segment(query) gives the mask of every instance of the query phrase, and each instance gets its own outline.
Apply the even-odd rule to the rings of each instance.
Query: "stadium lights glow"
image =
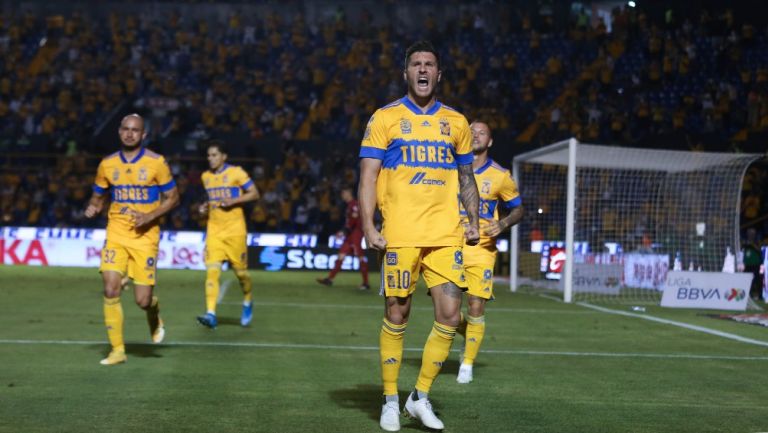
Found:
[[[636,3],[633,1],[628,1],[628,6],[632,8],[636,7]]]
[[[543,209],[542,208],[538,208],[538,214],[542,214],[543,213]]]

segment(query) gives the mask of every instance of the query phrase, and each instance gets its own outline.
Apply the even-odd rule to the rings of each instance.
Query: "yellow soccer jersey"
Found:
[[[437,101],[427,112],[423,112],[406,96],[377,110],[369,121],[361,145],[360,158],[373,158],[381,160],[382,164],[377,183],[377,201],[383,217],[383,235],[389,247],[461,246],[463,242],[463,229],[460,224],[458,199],[459,189],[457,164],[472,164],[471,135],[465,116]]]
[[[108,213],[107,240],[134,247],[157,246],[159,239],[159,227],[157,221],[147,227],[137,231],[134,227],[131,212],[136,211],[143,213],[151,212],[160,206],[162,193],[170,190],[176,186],[167,163],[161,155],[146,149],[141,149],[139,153],[129,162],[120,150],[102,159],[98,167],[93,188],[95,192],[103,194],[109,191],[111,196],[111,203]]]
[[[475,179],[479,193],[479,212],[481,237],[477,247],[493,252],[497,251],[495,239],[484,234],[484,228],[491,220],[499,220],[497,207],[500,202],[508,209],[512,209],[522,204],[517,186],[509,171],[489,158],[484,165],[474,171]],[[462,223],[467,223],[466,212],[461,208]]]
[[[226,209],[219,207],[219,202],[225,199],[239,197],[242,192],[254,185],[247,173],[239,166],[224,164],[218,171],[214,172],[208,170],[201,175],[201,179],[208,196],[209,212],[207,227],[207,237],[220,237],[243,236],[247,235],[244,213],[241,206],[235,206]]]

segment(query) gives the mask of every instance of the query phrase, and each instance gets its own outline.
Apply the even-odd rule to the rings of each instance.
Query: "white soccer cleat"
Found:
[[[422,398],[417,400],[413,400],[413,392],[410,393],[405,404],[405,415],[418,420],[426,427],[433,429],[440,430],[444,429],[444,424],[434,413],[432,406],[428,398]]]
[[[459,370],[456,381],[461,384],[467,384],[473,382],[473,365],[461,364]]]
[[[124,351],[120,350],[112,350],[107,357],[101,360],[100,363],[102,365],[115,365],[127,362],[127,357]]]
[[[165,332],[164,325],[162,319],[158,318],[158,324],[157,329],[151,330],[151,337],[154,344],[158,344],[162,342],[165,336]]]
[[[383,430],[395,432],[400,430],[400,420],[399,418],[400,414],[399,407],[397,402],[387,402],[382,406],[382,410],[380,420],[380,426]]]

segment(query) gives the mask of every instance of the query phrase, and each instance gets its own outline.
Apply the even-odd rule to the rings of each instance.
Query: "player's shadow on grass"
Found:
[[[129,356],[133,356],[143,358],[162,358],[161,354],[157,353],[161,347],[153,344],[126,344],[126,352]]]
[[[354,388],[338,389],[331,390],[329,393],[330,398],[339,406],[346,409],[357,409],[367,414],[369,418],[378,422],[381,412],[382,401],[381,386],[369,384],[357,384]]]
[[[239,328],[241,325],[239,316],[238,318],[228,317],[222,317],[218,319],[218,325],[234,326],[238,326]]]
[[[331,399],[342,408],[347,409],[355,409],[367,414],[368,418],[377,423],[380,418],[383,401],[381,385],[359,384],[352,388],[331,390],[329,394]],[[423,426],[419,421],[401,417],[401,422],[403,426],[416,430],[432,432],[436,431]],[[401,414],[404,412],[403,406],[408,397],[410,390],[400,390],[399,395]],[[436,414],[439,416],[439,405],[433,405]]]

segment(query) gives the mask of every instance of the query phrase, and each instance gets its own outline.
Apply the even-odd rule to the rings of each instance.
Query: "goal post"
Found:
[[[548,291],[561,296],[566,303],[575,300],[657,302],[666,272],[674,267],[706,271],[721,271],[727,248],[739,250],[739,218],[741,185],[748,166],[763,155],[680,151],[586,144],[570,139],[516,156],[513,161],[513,171],[527,215],[510,233],[510,290]]]

